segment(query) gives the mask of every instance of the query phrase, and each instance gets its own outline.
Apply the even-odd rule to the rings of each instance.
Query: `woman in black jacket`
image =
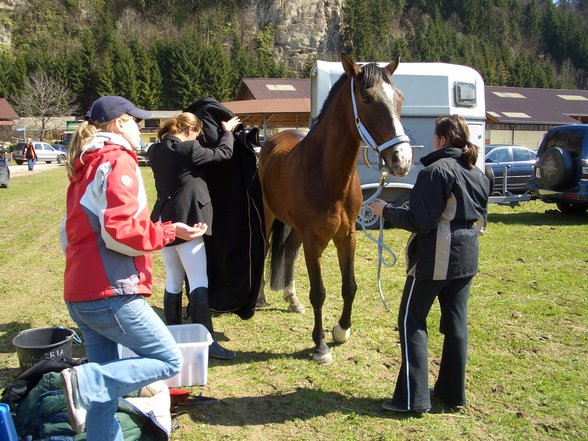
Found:
[[[204,223],[208,226],[207,235],[212,235],[212,207],[204,172],[203,165],[231,159],[233,152],[234,137],[232,131],[240,122],[238,116],[222,123],[224,133],[220,143],[214,148],[208,148],[201,145],[196,139],[202,130],[202,123],[194,114],[185,112],[167,121],[157,134],[161,141],[150,146],[147,153],[153,171],[157,193],[157,200],[150,217],[157,221],[187,222],[191,225],[197,223]],[[182,288],[186,277],[190,288],[188,312],[193,323],[203,324],[214,338],[211,314],[208,299],[208,285],[206,251],[203,237],[186,242],[178,238],[161,251],[166,270],[166,283],[164,295],[164,314],[167,325],[182,323]],[[209,356],[220,359],[231,359],[236,356],[235,352],[225,349],[215,340],[209,348]]]
[[[469,131],[465,120],[457,115],[438,117],[435,127],[433,143],[435,151],[420,160],[426,166],[419,174],[410,195],[408,208],[395,207],[377,198],[371,205],[372,210],[392,225],[412,232],[407,245],[407,277],[400,306],[398,321],[402,353],[402,363],[393,398],[383,403],[384,409],[399,412],[427,412],[431,406],[428,378],[428,345],[426,319],[433,302],[438,296],[441,310],[441,331],[444,335],[443,352],[437,381],[432,394],[450,408],[465,405],[465,370],[467,354],[467,304],[472,280],[478,269],[478,239],[480,220],[485,223],[490,184],[485,175],[476,166],[478,148],[469,141]]]

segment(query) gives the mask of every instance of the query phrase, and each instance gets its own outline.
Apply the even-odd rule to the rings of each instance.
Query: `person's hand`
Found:
[[[176,237],[184,240],[189,241],[195,238],[203,236],[206,232],[208,228],[207,223],[197,223],[192,226],[179,222],[173,224],[176,231]]]
[[[387,205],[387,202],[383,200],[376,198],[375,200],[370,203],[370,207],[374,213],[378,216],[382,216],[384,207]]]
[[[233,132],[233,131],[237,125],[241,124],[240,118],[236,116],[227,121],[222,121],[221,123],[223,130]]]

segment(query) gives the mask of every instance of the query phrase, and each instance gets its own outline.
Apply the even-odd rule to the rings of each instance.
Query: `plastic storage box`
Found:
[[[0,441],[18,441],[18,437],[16,432],[14,423],[11,415],[10,410],[8,405],[4,403],[0,403]]]
[[[183,361],[181,372],[175,376],[163,381],[170,387],[187,386],[204,386],[207,382],[208,360],[208,348],[212,341],[212,337],[206,328],[200,324],[186,324],[182,325],[172,325],[167,327],[178,344],[183,356]],[[121,358],[133,357],[137,355],[126,347],[120,347]]]

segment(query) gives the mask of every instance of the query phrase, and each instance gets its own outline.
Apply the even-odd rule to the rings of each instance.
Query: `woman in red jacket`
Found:
[[[67,170],[70,183],[67,193],[67,211],[61,237],[66,256],[64,280],[64,297],[71,316],[78,325],[84,337],[88,363],[62,372],[69,421],[74,431],[80,432],[87,428],[87,441],[123,440],[121,429],[114,416],[120,397],[158,380],[172,377],[180,371],[182,360],[181,354],[169,330],[145,300],[152,291],[152,257],[149,253],[159,250],[176,239],[190,240],[205,234],[207,226],[201,223],[191,226],[181,223],[151,222],[143,183],[134,150],[140,145],[139,120],[151,117],[149,112],[138,109],[124,97],[104,96],[94,102],[73,138],[68,154]],[[139,357],[119,360],[118,344],[131,349]]]
[[[27,161],[29,171],[33,171],[37,158],[36,149],[35,151],[34,145],[32,142],[31,138],[28,138],[27,142],[23,151],[23,155]]]

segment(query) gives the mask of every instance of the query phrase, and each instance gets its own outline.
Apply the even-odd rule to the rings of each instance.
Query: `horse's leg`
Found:
[[[332,332],[335,342],[340,343],[344,343],[349,339],[351,328],[351,320],[352,308],[357,288],[354,271],[354,262],[356,243],[356,236],[355,231],[351,231],[341,239],[335,238],[334,240],[337,251],[338,258],[342,279],[342,286],[341,291],[343,299],[343,309],[338,324],[334,327]]]
[[[267,258],[269,247],[269,241],[272,227],[275,217],[266,207],[264,202],[264,213],[266,230],[265,233],[265,246],[264,265],[264,269],[261,281],[258,295],[256,303],[256,307],[262,307],[269,306],[265,294],[265,275],[266,271],[265,270]]]
[[[267,301],[265,294],[265,263],[264,265],[264,270],[260,284],[260,286],[258,296],[256,302],[256,308],[266,307],[270,304]]]
[[[288,302],[288,308],[290,312],[299,313],[305,313],[305,308],[300,302],[296,295],[294,268],[295,263],[301,244],[301,240],[295,230],[292,230],[285,244],[285,281],[286,285],[283,292],[283,297],[286,302]]]
[[[322,316],[322,309],[326,296],[321,273],[320,258],[322,250],[314,239],[304,241],[304,253],[310,284],[310,301],[313,308],[314,316],[314,326],[312,334],[313,340],[315,344],[315,348],[312,355],[314,359],[320,363],[327,364],[331,363],[333,359],[330,348],[327,346],[323,329]]]

